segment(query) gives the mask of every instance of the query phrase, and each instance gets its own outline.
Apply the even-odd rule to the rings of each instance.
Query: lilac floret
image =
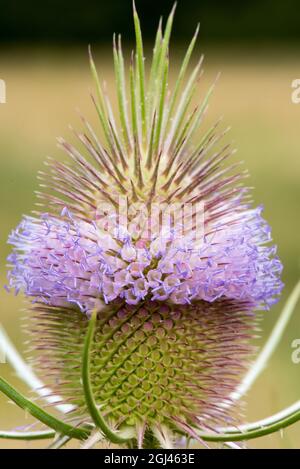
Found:
[[[220,298],[248,300],[257,308],[267,309],[276,302],[283,286],[280,280],[282,265],[276,254],[276,248],[269,245],[270,237],[269,227],[261,215],[261,208],[254,210],[248,210],[238,222],[223,224],[205,236],[200,244],[189,237],[176,237],[173,232],[168,234],[164,233],[149,241],[149,245],[141,248],[136,246],[130,236],[125,237],[119,234],[121,230],[115,229],[112,234],[102,231],[95,222],[86,222],[76,219],[68,212],[68,221],[46,214],[39,218],[25,217],[9,238],[9,243],[15,247],[8,259],[11,267],[9,274],[9,288],[13,288],[17,292],[23,290],[27,296],[36,301],[56,306],[74,305],[84,312],[89,312],[103,304],[107,304],[117,299],[122,299],[129,304],[136,304],[147,297],[153,300],[168,301],[178,304],[188,304],[198,300],[212,302]]]

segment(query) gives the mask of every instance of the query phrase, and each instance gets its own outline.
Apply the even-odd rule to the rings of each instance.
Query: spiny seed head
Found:
[[[207,428],[229,419],[230,395],[234,390],[241,371],[245,370],[252,350],[248,343],[253,333],[254,313],[248,312],[251,306],[246,302],[224,300],[209,302],[200,301],[192,305],[174,305],[148,300],[136,306],[120,304],[100,312],[98,319],[91,356],[90,368],[92,385],[96,401],[101,407],[102,413],[113,426],[121,430],[130,427],[136,431],[137,440],[147,428],[155,432],[161,428],[166,428],[179,437],[180,432],[193,434],[193,428]],[[39,350],[34,366],[42,373],[52,378],[53,389],[77,407],[71,417],[86,418],[86,406],[80,376],[82,349],[89,319],[77,309],[52,307],[37,304],[33,309],[33,349]]]
[[[236,172],[236,164],[223,165],[233,152],[228,144],[218,144],[227,131],[218,131],[218,123],[210,128],[199,138],[198,130],[206,111],[211,88],[202,102],[191,109],[190,105],[201,72],[202,58],[183,85],[198,31],[190,43],[173,90],[168,87],[168,50],[174,11],[170,14],[163,34],[160,23],[156,37],[151,68],[146,79],[140,22],[134,8],[136,52],[132,54],[129,73],[129,95],[120,38],[114,38],[113,52],[119,112],[118,123],[99,78],[90,52],[90,61],[97,94],[93,99],[103,132],[103,139],[99,139],[90,123],[82,118],[84,130],[77,134],[81,147],[80,151],[61,138],[58,144],[70,155],[70,163],[47,160],[48,171],[41,174],[42,186],[49,188],[48,193],[39,193],[41,211],[24,218],[8,240],[15,247],[10,257],[9,287],[21,290],[34,301],[32,334],[34,346],[38,351],[38,365],[62,396],[76,406],[75,414],[88,420],[81,379],[81,355],[91,312],[97,310],[97,322],[90,363],[91,381],[96,403],[115,429],[134,428],[139,447],[143,445],[143,434],[151,431],[160,442],[181,434],[197,437],[197,429],[212,426],[228,417],[230,396],[247,364],[251,349],[248,342],[254,334],[256,323],[255,309],[266,309],[275,302],[282,289],[280,275],[282,267],[270,242],[270,228],[261,215],[261,208],[252,208],[248,189],[241,184],[245,172]]]

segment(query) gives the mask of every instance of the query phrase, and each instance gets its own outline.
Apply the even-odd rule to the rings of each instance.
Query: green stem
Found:
[[[239,386],[232,394],[230,398],[234,400],[239,400],[251,387],[261,373],[265,368],[272,354],[278,345],[299,299],[300,295],[300,280],[294,288],[292,292],[289,296],[267,342],[262,349],[256,360]]]
[[[108,426],[103,417],[99,411],[96,403],[94,397],[91,385],[90,376],[90,356],[91,348],[94,336],[96,322],[97,320],[97,312],[95,311],[89,321],[89,324],[85,339],[83,354],[82,365],[82,380],[86,403],[90,414],[95,424],[112,443],[120,444],[125,443],[130,439],[120,436]]]
[[[56,433],[56,432],[52,430],[46,431],[27,432],[17,431],[0,431],[0,439],[24,440],[30,441],[35,440],[41,440],[54,438]]]
[[[15,371],[18,377],[32,390],[41,397],[47,402],[51,404],[55,404],[56,409],[63,413],[67,413],[74,409],[74,406],[70,404],[58,404],[61,399],[59,396],[54,396],[52,392],[49,388],[46,388],[44,384],[35,374],[24,360],[15,347],[6,333],[3,327],[0,324],[0,340],[1,346],[8,361]]]
[[[240,431],[237,431],[236,427],[221,428],[219,429],[220,433],[212,433],[198,432],[199,437],[206,441],[224,442],[227,441],[239,441],[248,440],[264,436],[270,434],[287,427],[295,423],[300,420],[300,400],[294,404],[281,412],[263,420],[241,426]]]
[[[4,393],[7,397],[17,404],[20,407],[28,412],[34,417],[43,423],[57,432],[75,438],[82,440],[87,438],[89,431],[85,429],[73,427],[66,423],[49,414],[37,405],[33,403],[14,388],[10,385],[7,381],[0,377],[0,391]]]

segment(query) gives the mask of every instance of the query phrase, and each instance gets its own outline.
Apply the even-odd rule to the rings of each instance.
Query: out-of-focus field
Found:
[[[204,129],[221,115],[224,115],[224,124],[233,126],[228,139],[233,139],[238,150],[238,156],[243,159],[251,174],[249,184],[255,187],[254,196],[256,203],[263,203],[265,207],[265,216],[272,226],[275,243],[279,246],[279,254],[284,264],[284,280],[286,287],[280,304],[264,314],[263,327],[263,339],[267,336],[278,315],[286,297],[299,277],[300,257],[299,235],[300,229],[299,205],[300,196],[300,106],[291,102],[291,83],[300,73],[300,63],[299,54],[284,50],[270,50],[266,48],[257,53],[250,51],[208,50],[204,66],[205,73],[199,84],[199,99],[220,70],[222,74],[211,102],[209,114],[204,125]],[[9,232],[19,221],[23,213],[29,213],[35,201],[34,192],[37,188],[36,172],[43,167],[43,161],[47,155],[62,157],[60,151],[56,147],[55,138],[60,135],[68,138],[71,134],[68,123],[80,129],[80,121],[75,111],[77,107],[91,120],[96,122],[96,116],[88,94],[92,86],[86,50],[39,51],[32,49],[20,51],[0,52],[0,77],[7,82],[7,104],[0,104],[0,192],[1,210],[0,221],[1,285],[5,283],[5,260],[9,250],[6,242]],[[300,337],[300,304],[279,347],[265,372],[259,379],[246,399],[245,414],[249,421],[265,417],[298,400],[300,395],[300,365],[293,364],[291,358],[291,341]],[[7,294],[1,286],[0,293],[0,320],[20,350],[24,349],[24,336],[21,331],[24,316],[22,298]],[[249,447],[300,447],[300,422],[291,429],[249,443]],[[0,394],[0,429],[11,429],[32,421]],[[105,51],[94,51],[101,76],[105,78],[109,89],[113,87],[112,60]],[[25,387],[13,377],[8,364],[0,364],[0,374],[10,379],[24,391]],[[30,447],[45,446],[46,442],[39,444],[0,441],[0,447]]]

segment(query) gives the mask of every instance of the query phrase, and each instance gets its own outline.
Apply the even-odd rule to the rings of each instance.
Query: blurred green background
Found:
[[[205,53],[204,75],[199,84],[198,98],[202,97],[220,70],[221,78],[211,101],[209,114],[202,129],[208,128],[220,115],[224,115],[224,123],[233,126],[228,138],[234,140],[239,156],[250,170],[255,202],[265,206],[265,216],[272,226],[274,239],[284,266],[283,279],[286,285],[280,304],[264,314],[262,338],[256,342],[261,345],[275,322],[287,296],[299,277],[300,263],[299,235],[300,167],[300,106],[291,101],[291,82],[300,76],[300,19],[296,13],[297,1],[279,1],[225,2],[191,1],[181,0],[178,5],[171,52],[172,74],[178,70],[179,60],[197,22],[201,21],[201,32],[195,54]],[[87,57],[87,44],[91,42],[100,74],[107,82],[108,89],[113,93],[113,66],[110,48],[112,32],[121,32],[125,43],[127,56],[133,43],[133,28],[131,16],[131,0],[89,1],[44,2],[38,6],[34,1],[20,2],[2,0],[0,26],[0,79],[5,80],[7,88],[7,104],[0,104],[0,178],[1,222],[0,239],[1,271],[0,284],[5,284],[5,260],[9,250],[6,242],[9,232],[19,221],[23,213],[29,213],[35,201],[34,191],[38,188],[36,174],[47,155],[62,157],[55,143],[56,136],[70,137],[69,123],[80,129],[80,121],[74,109],[78,108],[92,121],[97,121],[89,96],[92,86]],[[291,362],[291,340],[300,337],[300,308],[299,304],[281,343],[268,366],[247,397],[244,413],[249,421],[265,417],[298,400],[300,395],[300,366]],[[25,350],[25,336],[21,329],[26,313],[20,311],[24,306],[22,298],[9,295],[1,288],[0,320],[20,350]],[[147,57],[150,57],[155,28],[161,13],[165,16],[173,1],[159,2],[136,0],[147,42]],[[250,447],[300,448],[300,424],[296,424],[293,428],[249,443]],[[32,422],[27,416],[0,395],[0,429],[10,429]],[[22,390],[26,390],[12,374],[8,364],[0,364],[1,375],[11,379]],[[35,447],[46,445],[8,442],[0,439],[0,447]]]

